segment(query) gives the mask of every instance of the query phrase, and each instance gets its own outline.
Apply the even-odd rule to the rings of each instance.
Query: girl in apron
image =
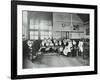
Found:
[[[63,52],[63,48],[62,41],[59,41],[58,47],[59,45],[58,51],[61,55]]]
[[[64,39],[63,42],[63,53],[66,57],[68,53],[68,43],[66,39]]]
[[[65,48],[64,50],[64,54],[68,56],[69,55],[71,54],[72,43],[70,39],[68,42],[68,44]]]
[[[73,44],[72,55],[71,53],[72,57],[73,57],[77,55],[77,50],[76,41],[74,39],[72,43]]]
[[[54,45],[52,41],[50,43],[50,52],[53,52],[53,49]]]
[[[78,42],[80,43],[78,44],[80,56],[83,55],[83,41],[82,40]]]
[[[41,43],[39,51],[45,53],[46,44],[46,40],[43,40]]]

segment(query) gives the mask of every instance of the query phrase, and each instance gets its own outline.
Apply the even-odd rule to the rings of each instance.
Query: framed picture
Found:
[[[97,7],[96,5],[74,4],[52,3],[44,2],[22,1],[11,1],[11,77],[12,79],[33,78],[52,77],[65,76],[82,75],[97,74]]]

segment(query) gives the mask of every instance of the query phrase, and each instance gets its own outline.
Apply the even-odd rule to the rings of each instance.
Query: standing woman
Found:
[[[55,38],[53,41],[54,45],[53,50],[55,51],[53,52],[58,52],[58,42]]]
[[[73,57],[77,55],[77,48],[76,41],[74,39],[72,42],[73,45],[72,54]]]
[[[52,41],[52,39],[50,43],[49,42],[50,46],[50,52],[53,52],[53,49],[54,45]]]
[[[46,47],[45,50],[47,54],[50,50],[50,45],[49,44],[50,40],[48,39],[46,42]]]
[[[46,40],[45,39],[41,41],[40,47],[39,51],[42,53],[45,53],[46,44]]]
[[[66,40],[65,38],[63,41],[63,46],[64,50],[63,48],[63,54],[66,56],[68,56],[69,52],[69,45],[68,47],[69,43],[69,39]]]
[[[78,46],[79,48],[79,55],[82,56],[83,54],[83,42],[82,38],[79,42]]]
[[[58,51],[61,55],[63,52],[63,48],[62,41],[59,41],[58,44],[59,48]]]
[[[32,49],[32,63],[33,61],[36,57],[37,57],[39,49],[40,49],[41,40],[36,40],[33,42]]]
[[[29,41],[30,40],[24,40],[23,43],[23,57],[25,58],[29,56],[30,54]]]
[[[68,55],[71,55],[72,53],[71,54],[72,50],[72,41],[70,39],[68,42]]]

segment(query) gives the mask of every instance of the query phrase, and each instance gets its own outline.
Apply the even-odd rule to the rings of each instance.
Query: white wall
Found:
[[[53,13],[53,30],[56,31],[70,31],[71,29],[71,14],[63,13]],[[65,27],[62,27],[62,24],[65,24]]]
[[[59,13],[55,12],[57,13],[53,13],[53,29],[54,33],[56,31],[69,31],[70,35],[70,38],[74,39],[78,39],[83,38],[86,36],[85,33],[85,28],[86,28],[83,24],[83,22],[77,14],[69,13]],[[79,30],[73,30],[73,25],[77,25],[78,23],[79,27]],[[59,38],[62,36],[60,35],[55,36]],[[63,24],[65,24],[64,28],[63,26],[62,28]],[[66,36],[66,35],[67,34],[63,35]],[[89,26],[88,25],[88,27],[89,27]],[[60,34],[61,34],[61,33],[60,32]]]

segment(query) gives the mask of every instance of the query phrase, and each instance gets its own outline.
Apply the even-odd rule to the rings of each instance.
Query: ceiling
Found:
[[[81,19],[83,22],[89,22],[89,14],[77,14]]]

